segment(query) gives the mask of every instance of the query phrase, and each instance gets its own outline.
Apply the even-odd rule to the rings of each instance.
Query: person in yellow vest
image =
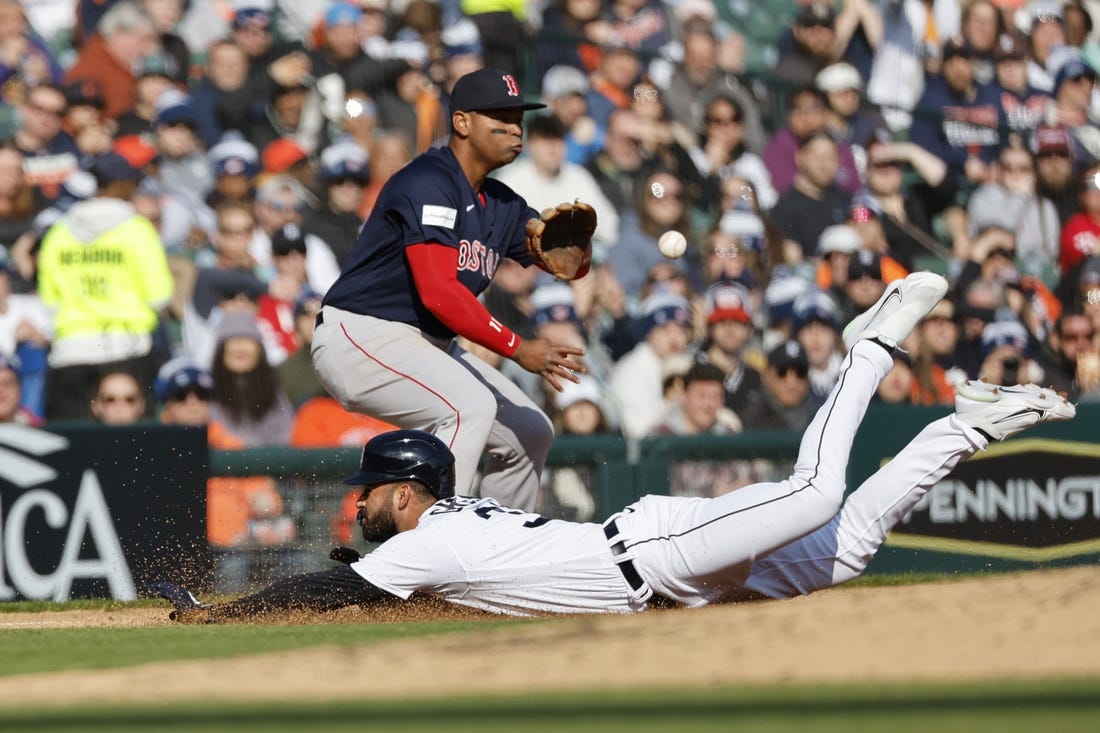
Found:
[[[55,336],[49,353],[46,396],[46,420],[91,418],[90,405],[101,375],[114,371],[131,372],[146,392],[146,405],[154,404],[152,386],[157,367],[153,353],[153,336],[158,326],[158,313],[170,300],[174,286],[158,232],[149,220],[137,214],[129,200],[141,175],[119,155],[105,153],[91,166],[99,187],[97,197],[75,203],[44,235],[39,255],[38,280],[40,300],[55,313]]]

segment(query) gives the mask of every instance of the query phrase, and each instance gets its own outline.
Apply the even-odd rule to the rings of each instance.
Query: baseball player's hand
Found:
[[[578,374],[587,372],[584,365],[577,357],[584,356],[584,349],[573,346],[553,343],[545,339],[523,340],[511,358],[528,371],[541,375],[556,391],[562,391],[561,379],[579,383]]]

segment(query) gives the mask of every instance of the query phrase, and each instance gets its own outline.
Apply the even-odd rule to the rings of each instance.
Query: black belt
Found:
[[[616,559],[615,561],[626,581],[635,592],[640,591],[648,586],[637,571],[631,559],[620,560]],[[612,520],[603,526],[604,533],[608,541],[619,535],[616,520]],[[621,540],[610,545],[612,555],[617,558],[627,551],[624,541]]]
[[[323,325],[324,321],[323,315],[323,311],[318,311],[315,320],[315,328]]]

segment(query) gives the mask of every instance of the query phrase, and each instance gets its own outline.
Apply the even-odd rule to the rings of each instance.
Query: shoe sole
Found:
[[[849,351],[860,338],[866,333],[870,324],[890,305],[896,300],[900,304],[899,308],[905,308],[905,293],[913,292],[922,287],[932,288],[939,294],[914,320],[914,326],[946,294],[947,282],[943,277],[930,272],[915,272],[903,279],[894,281],[890,284],[876,303],[864,313],[854,319],[845,329],[842,335],[842,339]],[[908,333],[896,341],[904,340]]]
[[[1059,394],[1050,389],[1040,388],[1034,385],[999,386],[986,382],[969,380],[956,386],[956,393],[974,402],[990,404],[999,402],[1006,397],[1018,397],[1020,406],[1018,414],[1029,412],[1037,416],[1036,424],[1052,420],[1069,420],[1076,416],[1075,406]],[[1007,418],[1002,418],[993,422],[1000,422]]]

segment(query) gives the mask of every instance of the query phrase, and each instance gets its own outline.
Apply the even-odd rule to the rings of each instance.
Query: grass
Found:
[[[706,731],[758,731],[762,733],[848,733],[856,731],[963,733],[1034,733],[1035,729],[1071,733],[1095,730],[1100,707],[1100,682],[1093,680],[1058,680],[1039,683],[1015,682],[922,686],[900,685],[883,686],[757,687],[538,694],[521,697],[472,696],[428,701],[364,701],[247,704],[159,705],[65,708],[43,711],[0,710],[0,731],[136,731],[169,730],[179,733],[228,731],[276,733],[282,731],[331,733],[338,731],[443,731],[450,733],[508,731],[585,731],[636,733],[675,730]],[[360,684],[370,686],[368,670]],[[430,679],[410,683],[430,686]]]

